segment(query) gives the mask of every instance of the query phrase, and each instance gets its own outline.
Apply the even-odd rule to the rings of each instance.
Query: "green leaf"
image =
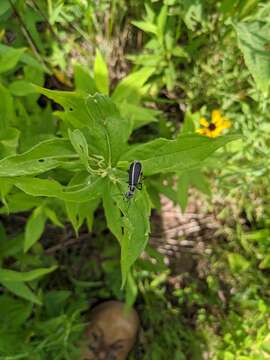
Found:
[[[4,15],[10,8],[10,2],[7,0],[2,0],[0,3],[0,16]]]
[[[107,225],[108,227],[121,244],[122,238],[123,237],[122,230],[122,220],[121,213],[115,202],[114,197],[119,191],[118,187],[117,186],[112,184],[111,182],[107,181],[107,182],[104,187],[103,196],[103,204],[106,220]],[[121,192],[118,196],[122,196]]]
[[[189,30],[190,30],[194,31],[197,24],[198,23],[202,23],[203,21],[203,6],[204,2],[201,0],[195,0],[197,1],[191,0],[185,0],[183,6],[184,4],[183,14],[184,12],[184,21]]]
[[[124,101],[137,104],[142,94],[142,88],[143,86],[154,72],[156,70],[151,67],[145,67],[142,69],[132,73],[119,82],[114,91],[112,95],[112,99],[116,104],[120,103]]]
[[[29,302],[28,304],[23,301],[14,298],[5,294],[0,296],[0,310],[1,326],[7,329],[12,328],[17,328],[21,325],[25,323],[27,319],[31,316],[32,306]]]
[[[32,148],[25,153],[8,157],[0,161],[0,177],[11,177],[27,175],[39,174],[55,168],[60,166],[63,162],[69,160],[70,158],[77,157],[69,141],[64,139],[57,138],[48,140],[42,142]]]
[[[0,114],[1,112],[0,124],[1,130],[6,128],[10,126],[15,117],[13,99],[9,91],[0,83]]]
[[[132,273],[129,273],[127,278],[127,282],[125,298],[125,303],[127,307],[127,309],[130,309],[132,307],[136,300],[138,293],[138,287],[136,282],[131,274]]]
[[[14,95],[17,96],[27,96],[27,95],[35,93],[36,91],[35,87],[30,83],[26,81],[22,80],[19,80],[12,82],[9,87],[10,92]]]
[[[65,201],[68,218],[74,228],[75,231],[78,235],[78,231],[83,224],[85,220],[86,220],[89,232],[90,230],[91,232],[93,224],[94,214],[94,213],[98,206],[100,202],[100,198],[97,198],[91,201],[81,203],[75,202],[66,202]]]
[[[134,159],[142,161],[144,175],[151,175],[159,173],[188,170],[198,166],[217,149],[225,145],[227,143],[239,139],[240,135],[228,135],[212,139],[207,137],[197,135],[183,134],[175,140],[157,139],[144,144],[135,145],[126,153],[122,155],[121,160],[126,160],[133,161]]]
[[[41,206],[39,207],[38,207],[33,211],[26,224],[25,233],[24,248],[24,252],[26,252],[38,241],[42,234],[44,230],[46,221],[46,215],[44,214],[43,207]]]
[[[211,192],[210,185],[207,180],[206,178],[200,169],[196,169],[189,171],[189,173],[188,173],[191,185],[193,186],[203,193],[209,196],[211,195]]]
[[[33,208],[40,205],[40,199],[36,199],[31,196],[28,195],[21,192],[15,192],[10,194],[6,197],[7,209],[6,207],[0,208],[0,214],[13,213],[17,213],[31,210]],[[4,186],[6,187],[5,191],[9,191],[12,187],[13,186],[11,183],[10,179],[8,180],[4,180],[3,179],[0,181],[0,185],[2,185],[4,181]],[[1,192],[3,189],[1,186]]]
[[[94,65],[94,75],[95,83],[99,92],[103,94],[108,95],[109,93],[109,76],[108,69],[106,63],[103,58],[101,52],[97,49],[96,51],[96,55]]]
[[[259,89],[266,94],[269,90],[270,74],[270,53],[265,47],[269,45],[270,39],[270,28],[269,24],[264,25],[258,21],[259,22],[245,23],[239,23],[235,25],[235,29],[237,33],[238,41],[238,45],[244,56],[245,62]]]
[[[64,226],[59,219],[55,211],[47,207],[45,207],[44,210],[44,212],[46,216],[55,226],[64,227]]]
[[[23,248],[24,234],[20,234],[13,238],[9,238],[8,241],[3,242],[1,243],[0,241],[0,260],[10,257],[16,257],[16,255],[24,253],[23,252]]]
[[[12,155],[17,152],[16,151],[18,145],[20,133],[20,131],[15,128],[13,128],[9,127],[1,131],[0,136],[0,158],[6,157],[7,156]]]
[[[27,272],[19,272],[7,269],[1,268],[0,269],[0,282],[4,281],[5,282],[26,282],[34,280],[39,278],[43,276],[56,270],[57,266],[52,266],[48,268],[41,268]]]
[[[40,300],[25,283],[21,282],[15,282],[1,281],[2,285],[4,286],[10,291],[16,295],[20,297],[38,305],[41,305],[42,303]]]
[[[82,132],[78,129],[71,131],[70,128],[68,132],[70,140],[77,154],[78,154],[86,169],[87,170],[90,172],[88,160],[89,156],[88,149],[88,145],[86,140]]]
[[[250,266],[250,262],[246,260],[243,256],[237,253],[232,253],[228,254],[228,260],[231,270],[236,273],[241,273],[246,271]]]
[[[125,146],[127,142],[131,127],[131,122],[127,119],[122,119],[117,108],[110,98],[104,95],[98,94],[86,96],[78,93],[53,91],[41,88],[36,88],[42,93],[57,102],[64,107],[65,111],[56,113],[59,117],[73,126],[80,129],[85,137],[88,144],[90,154],[96,154],[103,157],[107,162],[109,167],[115,164],[123,151],[125,151]]]
[[[88,94],[94,95],[97,91],[97,90],[94,79],[91,76],[88,69],[77,63],[74,67],[74,79],[76,90],[82,91]]]
[[[26,48],[21,48],[16,49],[2,44],[0,44],[0,74],[8,71],[12,69],[16,66],[22,55],[25,52]]]
[[[65,122],[75,127],[80,129],[86,126],[93,129],[95,125],[92,120],[89,116],[86,105],[86,101],[87,97],[86,94],[79,92],[59,91],[46,89],[38,86],[35,86],[36,91],[44,95],[53,100],[64,108],[64,112],[55,112],[55,114]]]
[[[157,26],[154,24],[149,22],[143,21],[132,21],[131,23],[138,28],[144,31],[145,32],[154,33],[152,34],[157,34]]]
[[[188,173],[186,172],[184,172],[179,176],[177,190],[177,195],[178,201],[180,205],[183,212],[184,212],[187,206],[188,202],[188,194],[189,180]]]
[[[116,164],[119,158],[125,149],[130,131],[130,123],[128,119],[122,119],[117,108],[116,107],[109,97],[97,94],[94,96],[88,96],[87,101],[86,100],[88,115],[94,123],[94,129],[89,130],[88,144],[94,143],[97,149],[99,149],[99,154],[103,156],[107,161],[109,166],[110,167]]]
[[[124,233],[121,242],[121,260],[122,282],[122,286],[124,286],[127,280],[131,267],[147,245],[150,229],[150,224],[149,220],[151,207],[147,192],[146,193],[145,186],[142,191],[138,191],[131,200],[129,204],[120,196],[114,195],[114,199],[124,216],[123,221]]]
[[[136,129],[152,122],[157,122],[157,118],[156,118],[160,113],[160,111],[143,107],[138,105],[128,103],[124,101],[120,103],[119,102],[118,107],[123,118],[127,118],[134,123],[130,125],[132,125],[132,130]]]
[[[181,129],[181,134],[186,133],[194,133],[195,131],[195,122],[196,124],[199,120],[199,118],[200,116],[198,112],[194,113],[191,113],[188,109],[185,114],[183,126]]]
[[[35,178],[27,178],[29,177],[19,178],[14,180],[14,185],[26,193],[33,196],[39,196],[54,197],[62,200],[74,202],[80,202],[80,203],[94,200],[98,198],[102,192],[104,180],[100,177],[88,176],[83,183],[79,184],[75,187],[71,186],[63,186],[55,180],[51,180]]]
[[[168,11],[168,10],[166,5],[163,5],[159,14],[157,18],[157,35],[161,43],[163,42],[165,28],[167,19]]]
[[[269,269],[270,267],[270,255],[265,255],[263,259],[259,264],[259,269]]]

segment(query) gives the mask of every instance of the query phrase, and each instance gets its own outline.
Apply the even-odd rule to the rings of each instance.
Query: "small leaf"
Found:
[[[81,203],[73,202],[66,202],[65,201],[68,218],[74,228],[75,231],[78,235],[78,231],[83,224],[86,219],[88,230],[92,231],[93,222],[94,218],[94,213],[98,206],[100,202],[100,198],[98,198],[94,199],[94,200]]]
[[[250,262],[246,260],[243,256],[237,253],[232,253],[228,254],[228,259],[231,270],[236,273],[241,273],[246,271],[250,266]]]
[[[22,56],[23,53],[25,52],[26,48],[17,48],[17,49],[1,44],[0,45],[0,74],[8,71],[14,68],[15,67]]]
[[[77,154],[78,154],[86,169],[87,170],[90,172],[88,160],[89,156],[88,151],[88,145],[86,140],[82,132],[78,129],[71,131],[70,128],[68,132],[70,140]]]
[[[103,94],[108,95],[109,93],[109,76],[108,69],[106,63],[103,58],[101,53],[97,48],[94,66],[94,75],[95,83],[99,92]]]
[[[21,282],[15,282],[1,281],[2,285],[4,286],[10,291],[16,295],[20,297],[38,305],[41,305],[42,303],[39,298],[35,295],[25,283]]]
[[[8,295],[4,294],[0,296],[0,313],[1,325],[4,325],[4,328],[8,329],[17,328],[24,324],[31,315],[32,309],[32,304],[28,302],[28,304],[23,301],[19,299],[15,299]]]
[[[157,34],[157,26],[154,24],[149,22],[143,21],[132,21],[132,24],[145,32],[154,33],[152,34]]]
[[[143,86],[154,72],[154,67],[145,67],[142,69],[137,71],[130,74],[118,83],[112,95],[112,100],[116,103],[120,103],[123,101],[138,104],[141,94],[142,88]]]
[[[5,282],[26,282],[34,280],[54,271],[57,267],[58,266],[52,266],[48,268],[41,268],[27,272],[19,272],[7,269],[0,268],[0,282],[4,281]]]
[[[189,180],[188,173],[186,172],[182,172],[178,179],[177,193],[178,201],[180,205],[183,212],[185,211],[188,203],[188,192]]]
[[[42,234],[44,230],[46,221],[46,215],[45,215],[42,207],[37,207],[32,213],[26,224],[25,233],[24,248],[24,252],[26,252],[38,241]]]
[[[94,79],[91,76],[87,68],[77,63],[74,67],[74,79],[76,90],[83,91],[88,94],[94,95],[97,91],[97,90]]]
[[[103,205],[106,218],[106,220],[108,227],[121,244],[122,239],[123,235],[122,230],[122,218],[121,213],[115,202],[114,197],[119,191],[118,187],[114,185],[109,182],[108,181],[104,187],[103,196]],[[121,192],[118,196],[122,196]]]
[[[12,155],[16,153],[16,151],[19,141],[20,132],[19,130],[15,128],[8,127],[0,132],[0,158]]]
[[[47,218],[55,225],[60,227],[64,227],[64,226],[60,220],[59,219],[55,211],[47,207],[45,207],[44,210],[44,212]]]
[[[1,112],[0,123],[1,131],[6,129],[7,127],[11,126],[13,119],[15,118],[14,107],[13,99],[8,89],[6,89],[0,82],[0,100],[1,98],[0,105],[0,114]]]
[[[168,12],[167,6],[165,5],[163,5],[159,14],[157,18],[157,35],[160,40],[161,44],[163,41],[164,35],[167,18]]]
[[[34,86],[30,83],[26,81],[22,80],[17,80],[10,84],[9,89],[12,94],[16,96],[26,96],[30,94],[34,94],[36,91]]]
[[[186,133],[194,133],[195,131],[195,123],[199,121],[199,113],[194,113],[192,114],[189,110],[185,112],[184,122],[181,130],[181,134]]]

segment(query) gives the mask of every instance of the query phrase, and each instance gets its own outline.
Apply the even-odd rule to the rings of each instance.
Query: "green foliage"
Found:
[[[261,22],[261,17],[259,20],[250,22],[242,23],[237,24],[236,29],[238,40],[239,47],[243,54],[246,64],[256,83],[259,90],[260,90],[266,95],[268,94],[269,86],[269,69],[270,57],[268,48],[270,37],[270,28],[267,19],[265,19],[265,22]]]
[[[30,195],[35,196],[55,197],[68,202],[89,202],[100,198],[104,188],[111,188],[114,205],[119,216],[117,222],[124,229],[123,233],[113,225],[113,233],[117,234],[122,250],[121,257],[123,284],[126,280],[131,266],[146,246],[150,229],[149,218],[151,205],[145,190],[136,196],[129,208],[121,198],[121,193],[124,192],[122,165],[126,167],[135,159],[142,162],[143,170],[146,176],[167,172],[186,170],[200,165],[202,161],[218,148],[239,137],[234,135],[221,137],[216,139],[209,139],[196,135],[181,135],[175,140],[157,139],[144,144],[130,146],[127,142],[132,127],[128,119],[122,119],[117,108],[109,98],[103,95],[97,94],[93,96],[74,92],[60,92],[37,88],[41,92],[59,103],[63,106],[64,112],[57,112],[58,117],[63,120],[69,135],[69,139],[54,138],[40,143],[24,153],[5,158],[1,162],[1,175],[13,185]],[[42,207],[38,207],[33,213],[26,226],[24,249],[26,251],[39,239],[44,229],[46,218]],[[50,175],[51,179],[32,177],[57,168],[66,169],[77,174],[72,177],[82,175],[82,182],[65,186]],[[110,200],[106,198],[106,203],[113,205]],[[74,213],[72,219],[74,224]],[[118,97],[120,92],[118,87]]]
[[[1,0],[0,5],[0,175],[1,219],[6,226],[0,225],[0,359],[69,360],[79,358],[78,344],[83,328],[81,315],[93,301],[115,297],[132,305],[136,299],[142,319],[143,343],[142,359],[164,359],[169,352],[174,359],[200,359],[208,355],[214,359],[263,359],[269,356],[268,320],[269,316],[269,284],[267,273],[270,266],[269,249],[269,105],[269,3],[257,0],[243,1],[152,1],[151,5],[140,1],[88,1],[69,0],[65,2],[13,1]],[[206,279],[199,277],[193,272],[172,277],[160,253],[149,246],[150,216],[153,209],[160,210],[160,194],[164,194],[185,211],[193,188],[206,195],[237,204],[238,214],[244,213],[245,219],[235,217],[237,228],[227,229],[233,216],[225,205],[219,216],[223,216],[226,235],[233,233],[231,241],[219,242],[212,253]],[[63,228],[66,235],[70,233],[68,222],[72,225],[76,236],[80,237],[81,231],[97,234],[97,240],[91,239],[91,255],[85,265],[82,260],[83,247],[76,254],[63,250],[59,256],[47,251],[48,244],[58,247],[57,228]],[[201,116],[207,116],[214,109],[220,109],[233,125],[232,133],[212,139],[195,134]],[[130,202],[123,198],[127,190],[127,171],[133,160],[141,161],[145,178],[142,191],[136,190]],[[128,65],[123,55],[124,50],[131,54],[127,57],[135,66],[127,76]],[[16,216],[24,218],[24,224],[17,228],[12,222]],[[175,278],[180,279],[178,288],[172,290]],[[240,228],[239,223],[245,222],[252,229]],[[132,31],[125,26],[133,23]]]

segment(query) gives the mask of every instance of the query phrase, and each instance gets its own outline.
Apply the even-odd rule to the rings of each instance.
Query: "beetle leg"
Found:
[[[142,183],[140,182],[138,183],[137,183],[136,187],[138,190],[142,190]]]

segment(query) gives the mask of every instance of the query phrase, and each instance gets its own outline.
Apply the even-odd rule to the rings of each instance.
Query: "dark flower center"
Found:
[[[214,123],[210,123],[208,127],[208,128],[210,131],[214,131],[216,129],[216,125]]]

